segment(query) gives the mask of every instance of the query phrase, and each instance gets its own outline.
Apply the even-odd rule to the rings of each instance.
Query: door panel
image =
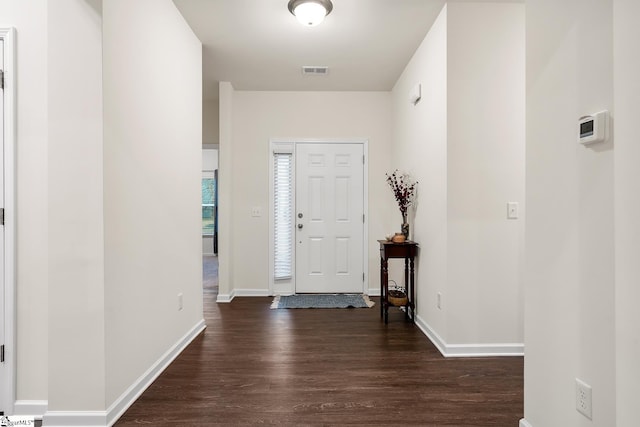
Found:
[[[305,144],[297,144],[296,151],[296,293],[359,293],[363,291],[364,235],[363,215],[364,211],[364,183],[363,146],[359,144]]]

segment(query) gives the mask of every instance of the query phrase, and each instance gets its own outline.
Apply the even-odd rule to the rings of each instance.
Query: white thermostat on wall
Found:
[[[605,110],[590,115],[584,116],[579,119],[579,142],[585,145],[606,141],[609,136],[609,112]]]

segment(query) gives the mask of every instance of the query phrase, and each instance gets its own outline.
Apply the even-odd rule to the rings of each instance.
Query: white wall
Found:
[[[46,1],[23,2],[0,0],[0,26],[17,28],[17,216],[17,387],[18,411],[44,410],[49,403],[49,410],[103,410],[202,317],[200,247],[201,78],[200,45],[171,2],[108,2],[104,67],[111,66],[104,84],[109,86],[109,100],[105,107],[110,126],[103,165],[102,102],[102,41],[101,2],[97,0],[56,0],[54,8]],[[109,294],[104,294],[102,227],[103,201],[108,209],[107,241]],[[160,67],[192,83],[167,92],[165,80],[150,79]],[[151,339],[144,352],[122,352],[122,348],[135,348],[142,330]],[[139,214],[155,203],[161,214],[140,225]],[[103,166],[107,178],[111,179],[108,198],[102,199]],[[176,311],[176,292],[184,292],[185,310]],[[151,6],[155,11],[146,32],[139,32]],[[131,249],[128,260],[117,259],[123,246]],[[172,271],[157,272],[153,265],[173,265]],[[171,248],[158,246],[158,229]],[[137,132],[136,123],[150,123],[147,129]],[[148,307],[149,295],[156,296],[154,307]],[[147,248],[136,240],[145,234]],[[126,243],[113,243],[127,233]],[[156,44],[143,37],[153,33]],[[122,177],[130,191],[116,181]],[[175,218],[186,227],[175,228]],[[136,73],[119,75],[125,69]],[[114,279],[114,270],[123,274]],[[176,102],[166,104],[167,96]],[[146,201],[144,209],[135,210]]]
[[[448,257],[447,288],[442,295],[448,322],[445,340],[451,343],[523,343],[523,303],[520,276],[520,253],[525,219],[509,220],[506,215],[506,204],[510,201],[520,203],[520,212],[524,214],[524,116],[525,96],[524,66],[524,5],[497,3],[450,3],[447,8],[447,91],[447,204],[448,232],[447,251]],[[432,301],[426,308],[433,310],[435,306]]]
[[[419,183],[416,209],[410,217],[412,239],[419,243],[421,250],[417,265],[417,312],[434,329],[444,334],[446,329],[444,311],[433,309],[436,293],[443,290],[447,280],[447,72],[447,10],[446,5],[395,85],[392,94],[393,115],[392,162],[391,166],[409,172]],[[401,216],[390,189],[386,188],[386,203],[392,206],[391,229],[398,229]],[[421,83],[423,98],[415,106],[409,103],[409,92],[417,83]],[[390,271],[390,277],[398,283],[404,283],[403,271]]]
[[[37,0],[26,2],[11,0],[0,0],[0,27],[15,27],[17,34],[16,41],[17,81],[16,178],[16,212],[18,217],[16,235],[16,280],[17,310],[15,323],[17,342],[17,373],[16,396],[18,400],[47,400],[48,355],[47,334],[48,304],[48,197],[47,62],[47,0]]]
[[[370,288],[379,289],[379,248],[374,238],[387,234],[388,214],[387,191],[384,174],[389,168],[389,144],[391,137],[390,93],[386,92],[250,92],[236,91],[233,96],[233,156],[231,170],[233,174],[232,191],[234,197],[232,209],[233,222],[231,233],[235,242],[252,242],[251,245],[237,243],[232,250],[234,290],[258,290],[267,293],[269,284],[268,246],[269,238],[268,210],[269,204],[269,138],[363,138],[369,141],[369,273]],[[251,209],[255,206],[262,207],[263,217],[251,217]],[[221,172],[225,169],[224,156],[225,145],[221,138]],[[221,217],[220,225],[222,234],[226,229]],[[251,260],[252,268],[246,268],[246,260]],[[220,187],[226,185],[221,176]]]
[[[219,144],[219,100],[203,100],[203,129],[202,140],[203,144]]]
[[[233,191],[233,185],[235,173],[233,166],[234,153],[239,151],[235,149],[233,141],[233,115],[235,91],[230,82],[220,82],[219,87],[220,106],[219,147],[218,202],[219,202],[218,219],[219,267],[218,272],[219,290],[218,301],[228,301],[234,288],[234,272],[232,267],[234,240],[233,230],[234,224],[234,205],[235,195]],[[245,179],[243,176],[238,179]]]
[[[640,157],[640,147],[637,136],[637,121],[640,114],[640,79],[640,60],[636,41],[640,40],[640,28],[637,23],[637,18],[640,14],[640,3],[634,0],[614,0],[613,5],[615,127],[615,210],[616,264],[615,268],[616,288],[616,373],[617,425],[622,427],[637,424],[637,404],[638,400],[637,385],[640,381],[640,368],[637,363],[640,358],[640,341],[638,331],[640,323],[640,312],[637,307],[637,303],[640,299],[640,264],[637,259],[640,252],[640,193],[637,188],[640,181],[640,169],[637,164]]]
[[[48,380],[48,410],[55,411],[72,409],[89,411],[104,409],[105,363],[103,194],[102,139],[102,34],[101,1],[61,0],[48,9],[48,117],[49,121],[48,144],[49,269],[48,350],[49,361]]]
[[[104,3],[104,90],[105,246],[106,403],[107,407],[202,319],[201,256],[201,200],[202,106],[201,45],[170,0],[111,0]],[[184,309],[178,312],[178,293],[183,293]],[[179,85],[169,84],[166,76],[171,76]]]
[[[203,149],[202,154],[202,171],[212,171],[218,169],[218,158],[219,156],[218,149]]]
[[[420,183],[414,224],[415,240],[421,244],[418,272],[418,315],[425,328],[432,331],[446,354],[456,354],[462,346],[478,346],[472,351],[505,353],[522,351],[523,331],[523,303],[521,279],[524,197],[524,8],[522,4],[486,3],[451,3],[445,7],[394,87],[394,135],[393,166],[410,172]],[[506,220],[506,205],[508,201],[520,202],[521,220]],[[414,107],[408,101],[409,89],[422,82],[422,100]],[[442,294],[441,309],[437,309],[437,292]]]
[[[594,0],[586,8],[581,0],[564,1],[540,0],[527,3],[527,117],[526,181],[527,213],[526,233],[525,376],[525,418],[533,427],[556,426],[616,426],[615,405],[615,371],[614,238],[614,164],[613,141],[586,148],[577,143],[577,120],[582,115],[613,107],[613,48],[612,0]],[[575,408],[575,377],[593,386],[593,422],[582,416]],[[592,52],[598,52],[596,61]],[[625,252],[634,247],[624,247]]]

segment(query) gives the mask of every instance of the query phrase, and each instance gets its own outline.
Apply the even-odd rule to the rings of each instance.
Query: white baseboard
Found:
[[[378,287],[374,288],[368,288],[367,293],[368,295],[373,297],[376,296],[380,296],[380,288]]]
[[[266,297],[270,296],[270,293],[268,289],[235,289],[234,294],[238,297]]]
[[[418,315],[416,313],[415,318],[415,323],[419,328],[436,347],[442,355],[446,357],[446,344],[442,338]]]
[[[216,301],[218,303],[229,303],[236,297],[267,297],[271,295],[270,291],[267,289],[234,289],[228,294],[218,294]]]
[[[45,411],[43,419],[43,426],[62,427],[108,427],[113,425],[123,414],[192,341],[206,328],[204,320],[200,320],[195,326],[180,339],[163,355],[140,377],[105,411]]]
[[[204,319],[201,319],[198,323],[179,340],[153,365],[118,398],[107,410],[108,418],[107,416],[108,425],[112,425],[140,396],[157,378],[182,352],[191,342],[205,330],[206,326]]]
[[[22,416],[32,416],[36,419],[41,420],[43,416],[47,410],[48,404],[48,400],[16,400],[14,406],[14,410],[13,415]]]
[[[433,343],[444,357],[486,357],[509,356],[524,356],[524,344],[520,343],[481,344],[447,344],[445,340],[436,332],[418,315],[416,315],[416,324],[421,330]]]
[[[525,418],[521,419],[519,423],[519,427],[533,427]]]
[[[229,303],[234,299],[235,295],[235,291],[233,290],[228,294],[221,294],[219,293],[216,300],[217,303]]]

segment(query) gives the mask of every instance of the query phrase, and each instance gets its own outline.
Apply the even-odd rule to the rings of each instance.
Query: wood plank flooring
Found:
[[[402,313],[396,309],[390,310],[388,326],[380,320],[379,306],[369,309],[328,309],[270,310],[271,298],[236,298],[231,304],[215,304],[215,292],[205,289],[205,318],[208,328],[176,360],[123,416],[115,426],[129,426],[292,425],[301,426],[355,425],[486,426],[516,427],[523,414],[523,359],[518,357],[445,359],[415,325],[405,322]]]

